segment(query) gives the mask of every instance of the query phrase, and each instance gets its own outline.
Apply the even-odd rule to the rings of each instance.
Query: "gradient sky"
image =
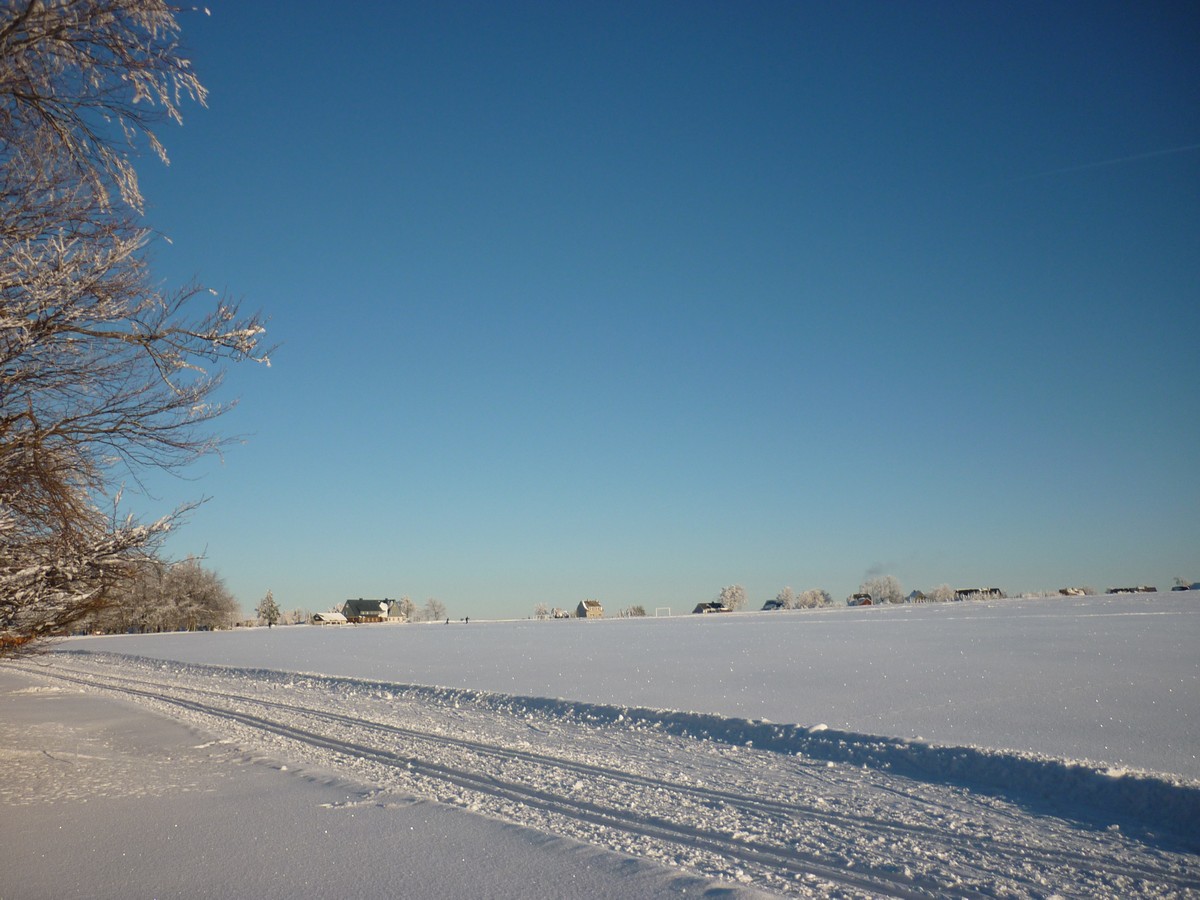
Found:
[[[173,556],[202,552],[248,609],[270,588],[283,608],[325,609],[347,597],[438,597],[455,617],[527,616],[537,603],[686,608],[740,582],[756,607],[784,587],[828,589],[839,602],[870,574],[891,573],[907,588],[994,585],[1013,593],[1074,585],[1109,586],[1200,578],[1200,19],[1195,3],[918,3],[632,2],[275,4],[213,0],[210,13],[183,16],[185,45],[212,97],[164,135],[172,166],[141,165],[150,224],[172,239],[154,247],[155,273],[169,285],[195,277],[269,314],[274,366],[233,368],[226,388],[242,402],[220,427],[247,440],[183,481],[153,477],[132,508],[160,513],[191,497],[211,498],[167,547]]]

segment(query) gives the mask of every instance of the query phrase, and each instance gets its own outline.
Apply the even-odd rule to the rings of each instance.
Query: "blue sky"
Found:
[[[269,314],[274,366],[231,370],[226,387],[241,403],[220,426],[247,439],[185,481],[150,479],[153,512],[200,495],[210,498],[169,546],[171,554],[203,553],[247,608],[270,589],[285,608],[323,609],[349,596],[438,597],[453,616],[528,616],[537,603],[688,608],[739,582],[757,605],[784,588],[825,587],[840,601],[869,574],[892,573],[907,587],[997,585],[1011,592],[1084,584],[1100,587],[1200,577],[1200,393],[1200,14],[1191,3],[365,3],[333,16],[325,4],[216,3],[183,19],[185,45],[212,97],[164,136],[173,164],[141,166],[149,223],[172,239],[154,247],[155,272],[168,284],[195,276]]]

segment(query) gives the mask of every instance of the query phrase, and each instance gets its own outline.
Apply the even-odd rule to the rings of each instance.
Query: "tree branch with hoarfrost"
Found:
[[[0,654],[57,633],[105,605],[132,565],[157,551],[158,543],[177,521],[180,510],[148,525],[106,514],[101,508],[119,499],[119,483],[149,469],[178,469],[223,446],[211,423],[229,407],[215,401],[224,363],[251,360],[269,364],[262,317],[242,314],[236,301],[194,284],[166,293],[151,279],[146,258],[151,233],[138,223],[143,204],[133,163],[142,143],[165,162],[167,156],[154,128],[162,121],[181,122],[183,101],[205,102],[206,92],[179,51],[175,9],[157,0],[0,0],[0,356]]]

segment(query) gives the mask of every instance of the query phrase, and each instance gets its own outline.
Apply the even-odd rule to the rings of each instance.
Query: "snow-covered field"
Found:
[[[1172,594],[619,620],[275,628],[225,633],[75,639],[43,658],[0,666],[1,800],[13,810],[0,826],[7,854],[0,896],[476,896],[512,897],[749,895],[759,891],[800,896],[1172,896],[1200,891],[1200,597]]]

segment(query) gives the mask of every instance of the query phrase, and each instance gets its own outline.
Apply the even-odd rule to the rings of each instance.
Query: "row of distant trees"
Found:
[[[233,627],[240,613],[239,605],[218,574],[202,566],[198,559],[190,558],[173,563],[149,558],[138,564],[129,577],[112,588],[105,603],[82,622],[79,630],[104,633],[113,633],[206,630]]]
[[[813,608],[832,605],[832,598],[828,591],[817,588],[796,592],[790,587],[784,587],[776,597],[782,608],[789,609]],[[744,587],[736,584],[723,587],[718,595],[718,601],[732,611],[745,608],[748,600]],[[617,610],[616,617],[643,617],[647,615],[644,605],[637,604]],[[535,606],[534,612],[535,618],[542,619],[552,617],[552,612],[545,603],[540,603]]]
[[[400,610],[408,622],[437,621],[445,620],[447,616],[447,609],[441,601],[435,598],[427,598],[423,606],[419,607],[407,596],[402,596],[399,602]]]
[[[875,603],[888,603],[897,604],[906,602],[908,597],[898,579],[890,575],[872,577],[859,585],[858,594],[869,594]],[[922,594],[926,602],[948,602],[956,599],[956,591],[950,585],[943,583]]]
[[[828,591],[820,588],[812,588],[797,592],[789,586],[783,588],[774,599],[782,609],[794,609],[813,608],[832,605],[832,598]],[[748,602],[746,591],[740,584],[734,584],[721,589],[717,598],[718,602],[732,610],[744,609]]]
[[[897,604],[906,602],[908,597],[898,579],[891,575],[884,575],[867,579],[859,585],[858,593],[868,593],[875,603],[886,603]],[[948,584],[943,583],[923,593],[924,602],[948,602],[956,599],[956,590]]]
[[[857,593],[870,595],[875,603],[901,604],[907,601],[908,597],[898,579],[890,574],[867,579],[860,584]],[[782,609],[797,609],[822,607],[835,605],[829,591],[815,588],[796,593],[788,586],[776,595],[775,600]],[[738,584],[722,589],[718,599],[732,609],[742,608],[745,604],[745,592]],[[947,584],[940,584],[924,594],[925,601],[947,602],[956,599],[956,590]]]
[[[828,591],[818,588],[812,588],[797,592],[789,586],[783,588],[775,597],[776,602],[784,609],[796,609],[813,608],[832,605],[833,601]],[[724,586],[718,593],[717,601],[730,610],[744,609],[748,603],[748,597],[745,588],[739,584]],[[634,606],[622,611],[621,615],[645,615],[644,607]]]
[[[797,592],[788,586],[780,590],[773,599],[780,609],[807,609],[834,606],[833,596],[823,588],[811,588]],[[859,586],[858,593],[869,593],[876,603],[906,603],[907,597],[901,584],[894,576],[886,575],[867,579]],[[748,607],[748,597],[745,588],[740,583],[722,587],[715,600],[730,610],[739,610]],[[955,600],[956,591],[947,584],[940,584],[924,595],[927,601],[944,602]],[[622,616],[637,616],[646,614],[643,606],[633,606],[618,612]],[[545,618],[548,614],[545,604],[539,604],[535,609],[535,615],[539,618]]]

